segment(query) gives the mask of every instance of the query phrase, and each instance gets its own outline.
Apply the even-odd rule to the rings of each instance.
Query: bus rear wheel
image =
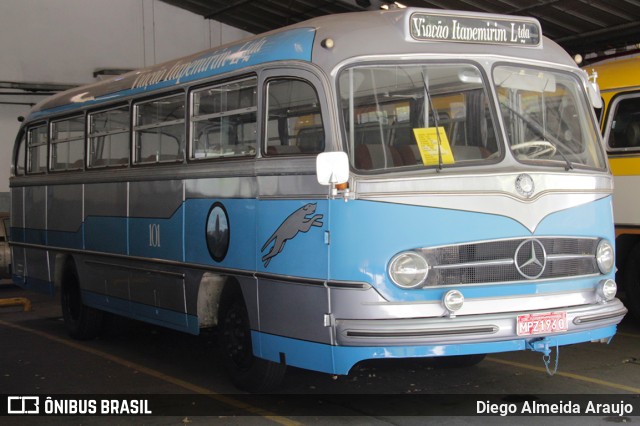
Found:
[[[286,365],[281,364],[255,357],[253,353],[250,324],[248,314],[241,290],[235,285],[223,294],[220,306],[218,327],[220,356],[226,369],[229,373],[233,384],[239,389],[249,392],[256,393],[267,392],[276,388],[282,383],[286,369]]]
[[[80,290],[80,285],[75,266],[68,265],[61,287],[61,305],[64,322],[69,335],[73,338],[79,340],[89,340],[94,338],[99,334],[102,324],[102,312],[96,309],[84,305]]]

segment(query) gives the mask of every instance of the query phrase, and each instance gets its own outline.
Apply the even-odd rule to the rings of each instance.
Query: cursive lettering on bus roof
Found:
[[[177,61],[169,67],[164,67],[160,69],[143,72],[135,79],[132,85],[131,89],[142,88],[164,82],[171,81],[179,84],[183,78],[205,73],[219,69],[229,65],[236,65],[250,61],[252,55],[260,52],[267,41],[266,37],[261,39],[246,43],[237,48],[233,49],[226,48],[220,51],[216,51],[206,56],[192,60],[188,62]]]

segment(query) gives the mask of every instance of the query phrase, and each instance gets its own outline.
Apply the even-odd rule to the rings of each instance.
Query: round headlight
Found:
[[[418,286],[426,280],[429,270],[429,265],[425,258],[416,252],[403,252],[393,257],[388,268],[390,277],[395,284],[404,288],[413,288]]]
[[[443,303],[446,309],[451,312],[455,312],[461,309],[464,303],[464,296],[460,291],[456,290],[451,290],[444,294]]]
[[[600,240],[597,247],[596,254],[596,259],[598,267],[601,273],[605,274],[610,272],[613,268],[615,259],[614,255],[614,251],[612,245],[606,240]]]
[[[610,301],[614,299],[616,295],[617,291],[617,284],[612,279],[608,279],[600,282],[597,287],[597,292],[598,298],[602,301]]]

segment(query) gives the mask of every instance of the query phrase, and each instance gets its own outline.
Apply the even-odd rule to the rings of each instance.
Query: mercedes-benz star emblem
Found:
[[[537,279],[542,275],[546,267],[547,257],[545,249],[541,242],[536,239],[529,239],[522,242],[516,249],[514,257],[515,266],[518,271],[524,278],[531,279]]]
[[[531,176],[527,174],[520,174],[516,179],[515,186],[518,193],[522,196],[526,198],[530,198],[533,194],[535,190],[534,182]]]

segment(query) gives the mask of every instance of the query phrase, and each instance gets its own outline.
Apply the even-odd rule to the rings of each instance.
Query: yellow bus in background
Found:
[[[601,112],[601,126],[611,168],[614,175],[614,196],[613,200],[616,231],[616,241],[618,276],[617,281],[626,291],[627,296],[626,305],[636,318],[640,320],[640,133],[640,53],[606,60],[584,67],[590,74],[595,70],[603,101],[603,108]]]

